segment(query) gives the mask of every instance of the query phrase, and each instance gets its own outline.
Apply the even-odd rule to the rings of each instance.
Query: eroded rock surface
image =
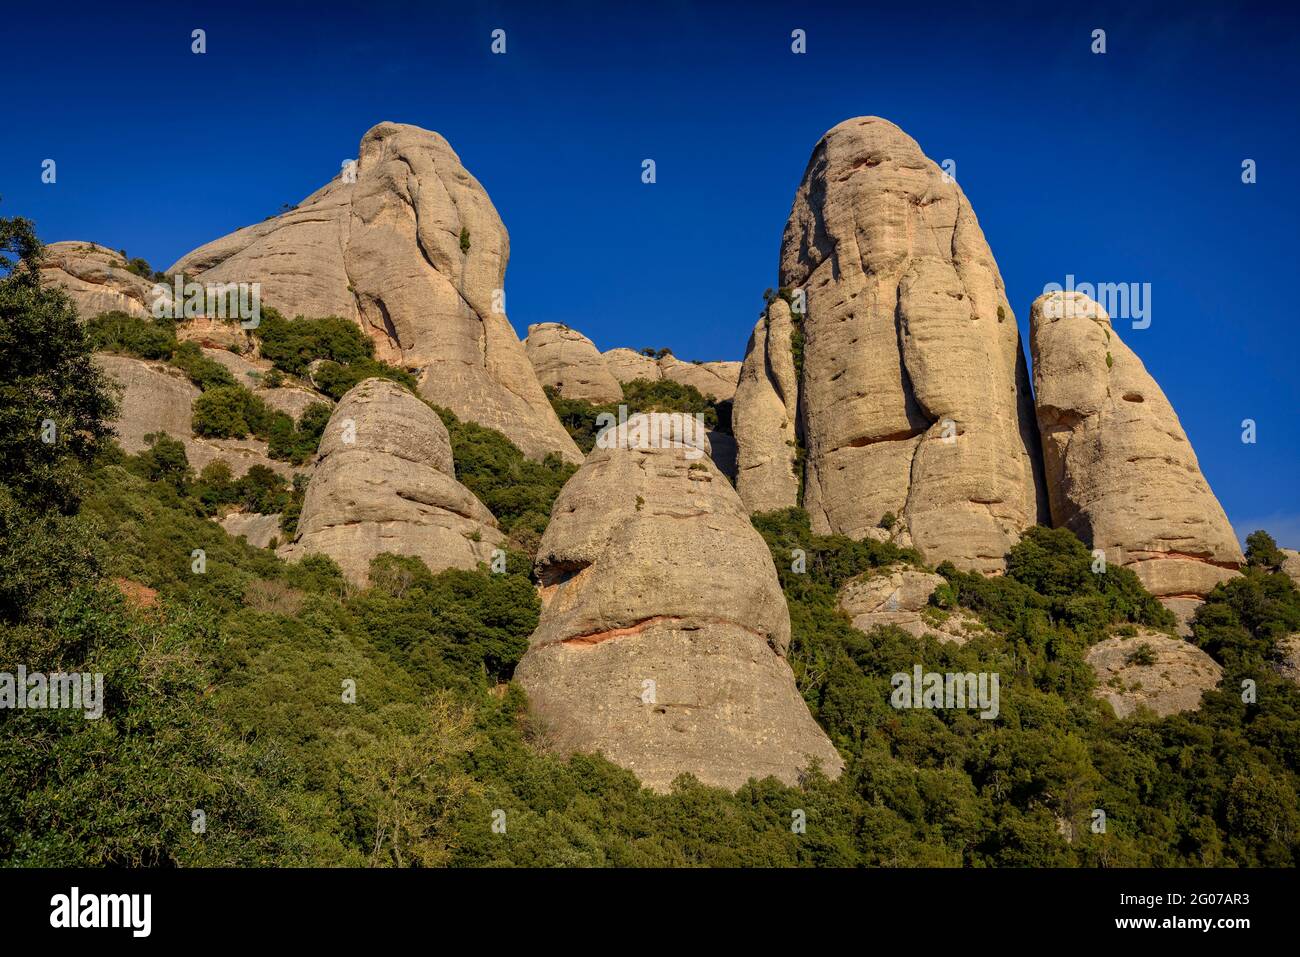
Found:
[[[623,399],[621,383],[610,373],[603,357],[591,340],[576,330],[558,323],[542,323],[529,326],[525,350],[541,384],[554,388],[564,397],[599,404]]]
[[[1136,637],[1114,637],[1095,644],[1087,651],[1086,660],[1097,675],[1098,683],[1094,695],[1109,702],[1118,718],[1130,717],[1142,706],[1161,717],[1180,712],[1199,709],[1203,692],[1216,688],[1224,670],[1209,655],[1189,642],[1140,627]]]
[[[837,774],[844,764],[806,708],[784,656],[790,637],[789,616],[769,553],[733,489],[700,448],[666,442],[654,448],[598,447],[561,491],[538,552],[537,569],[543,584],[544,613],[515,675],[529,695],[546,747],[559,753],[596,752],[633,771],[648,786],[663,791],[684,771],[709,784],[735,789],[751,777],[773,775],[790,784],[815,759],[828,774]]]
[[[371,560],[383,552],[420,558],[435,572],[448,568],[471,569],[492,559],[492,551],[505,541],[488,509],[456,479],[449,437],[441,418],[417,397],[395,382],[377,378],[364,380],[343,396],[331,417],[321,441],[315,471],[307,488],[294,541],[279,551],[292,560],[314,552],[331,556],[353,583],[366,584]]]
[[[1151,593],[1162,597],[1206,595],[1218,583],[1236,575],[1243,558],[1235,533],[1201,472],[1195,454],[1170,403],[1134,353],[1120,339],[1105,311],[1094,300],[1073,291],[1040,295],[1031,308],[1031,331],[1036,402],[1053,523],[1070,529],[1092,548],[1104,550],[1108,560],[1131,568]]]
[[[925,634],[933,634],[941,640],[960,644],[987,630],[973,615],[961,610],[949,611],[930,607],[929,599],[936,588],[947,583],[942,576],[904,565],[896,565],[866,573],[847,582],[839,591],[838,605],[852,620],[854,627],[865,632],[879,626],[892,625],[919,637]]]
[[[950,560],[962,568],[996,573],[1023,529],[1043,517],[1037,445],[1027,372],[1015,322],[998,269],[967,198],[898,126],[873,116],[839,123],[818,142],[797,192],[781,245],[780,287],[804,294],[803,363],[798,400],[806,449],[805,500],[815,531],[863,537],[890,512],[931,562]],[[754,376],[766,375],[788,410],[792,399],[772,361],[785,347],[770,348],[756,335],[748,358]],[[747,498],[753,508],[789,498],[781,461]],[[764,389],[752,390],[768,411],[734,410],[741,422],[778,411]],[[749,459],[742,425],[740,461],[742,481]],[[754,454],[772,461],[775,447]]]
[[[733,398],[741,366],[741,362],[731,361],[683,362],[670,354],[658,359],[646,356],[628,348],[614,348],[603,353],[607,368],[620,383],[625,384],[641,378],[650,381],[668,380],[693,387],[720,402]]]
[[[134,454],[150,447],[144,436],[154,433],[164,433],[184,443],[189,465],[198,473],[212,461],[223,461],[230,467],[234,477],[240,477],[255,465],[263,465],[290,479],[295,469],[285,462],[269,459],[267,443],[254,439],[206,439],[192,435],[192,405],[200,392],[180,370],[166,363],[108,354],[98,353],[95,360],[121,391],[118,418],[112,423],[117,433],[119,443],[127,453]]]
[[[792,506],[797,503],[799,480],[797,472],[798,432],[798,383],[791,347],[792,323],[789,305],[778,298],[769,308],[752,333],[737,385],[732,410],[732,430],[737,442],[736,486],[742,500],[752,514]]]
[[[509,253],[508,233],[487,194],[441,135],[408,125],[383,122],[362,137],[353,183],[342,174],[289,211],[221,238],[182,257],[170,270],[202,282],[261,282],[263,302],[288,315],[338,316],[356,320],[375,342],[377,358],[419,371],[421,394],[466,419],[502,431],[528,455],[539,458],[552,451],[575,463],[582,457],[553,412],[504,310],[502,290]]]
[[[152,303],[151,291],[154,283],[128,270],[126,259],[118,252],[94,243],[75,241],[54,242],[45,247],[46,256],[40,269],[42,281],[61,286],[69,295],[82,319],[87,320],[103,312],[118,310],[139,317],[149,317]]]
[[[248,544],[256,548],[266,548],[274,541],[285,537],[280,525],[281,513],[269,514],[233,512],[222,517],[218,522],[227,533],[235,537],[244,537]]]

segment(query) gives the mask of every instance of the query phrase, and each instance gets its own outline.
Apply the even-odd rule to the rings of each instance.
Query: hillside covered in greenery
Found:
[[[1171,617],[1124,568],[1093,574],[1090,553],[1067,531],[1034,529],[1010,552],[1007,575],[993,579],[943,566],[933,605],[971,609],[991,630],[959,647],[886,627],[860,633],[836,607],[836,591],[855,574],[921,556],[892,545],[812,534],[807,514],[796,508],[755,517],[780,575],[794,626],[789,658],[803,697],[848,764],[835,782],[814,773],[800,788],[754,780],[734,794],[682,778],[667,796],[642,789],[633,775],[594,755],[561,760],[536,751],[523,693],[510,679],[539,617],[528,555],[572,466],[529,461],[502,435],[442,413],[452,435],[458,477],[490,507],[513,540],[506,571],[430,571],[415,559],[376,558],[369,588],[352,588],[327,557],[291,564],[229,536],[208,517],[217,498],[270,496],[274,490],[194,475],[178,442],[128,457],[111,440],[112,393],[89,359],[101,331],[83,326],[62,293],[38,284],[30,224],[0,220],[0,245],[17,263],[0,285],[0,668],[103,672],[107,699],[99,721],[62,711],[0,711],[0,861],[8,865],[309,866],[1291,866],[1300,858],[1300,691],[1271,667],[1279,638],[1300,629],[1300,596],[1261,538],[1244,576],[1216,589],[1197,615],[1194,640],[1225,667],[1224,680],[1195,713],[1119,721],[1092,694],[1096,682],[1082,655],[1098,639],[1136,625],[1171,630]],[[889,676],[919,663],[935,671],[1000,672],[1002,713],[992,722],[963,711],[891,709]],[[295,375],[303,354],[286,336],[280,364]],[[49,420],[63,440],[41,443],[33,425]],[[1105,833],[1087,827],[1094,808],[1106,810]],[[1242,702],[1242,680],[1257,682],[1256,702]],[[340,368],[374,360],[341,351]],[[803,834],[790,827],[796,810],[807,816]]]

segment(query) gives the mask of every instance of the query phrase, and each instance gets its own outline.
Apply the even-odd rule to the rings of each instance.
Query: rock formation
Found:
[[[890,625],[900,628],[917,637],[927,634],[934,634],[939,640],[962,644],[975,635],[989,631],[972,615],[962,610],[948,611],[929,607],[929,598],[937,587],[946,584],[946,580],[939,575],[904,565],[898,565],[873,571],[850,580],[839,591],[837,604],[852,620],[854,627],[864,632],[876,627]]]
[[[288,315],[339,316],[357,321],[376,343],[376,357],[420,371],[421,394],[464,418],[503,432],[528,455],[539,458],[552,451],[575,463],[582,458],[550,407],[503,309],[504,274],[509,256],[509,236],[487,194],[440,135],[409,125],[382,122],[363,136],[353,178],[342,174],[287,212],[220,238],[182,257],[168,272],[182,272],[188,282],[260,282],[262,301]]]
[[[233,512],[222,517],[218,522],[227,533],[234,537],[243,537],[250,546],[257,548],[267,548],[271,542],[285,537],[280,525],[281,516],[279,513],[269,514]]]
[[[1187,641],[1140,628],[1134,637],[1114,637],[1095,644],[1087,651],[1086,660],[1097,675],[1098,683],[1093,695],[1109,702],[1119,718],[1129,717],[1141,706],[1161,717],[1180,712],[1199,709],[1202,693],[1217,686],[1222,677],[1223,668],[1203,651]]]
[[[732,430],[737,442],[736,489],[752,514],[796,505],[799,482],[797,471],[798,433],[798,381],[791,348],[791,337],[794,332],[789,305],[779,298],[769,308],[752,333],[736,389],[732,412]]]
[[[805,503],[816,531],[862,537],[889,512],[898,517],[895,534],[907,533],[930,561],[951,560],[960,567],[996,573],[1023,529],[1043,517],[1037,445],[1027,373],[1016,324],[996,265],[965,194],[901,129],[878,117],[841,122],[818,142],[794,201],[782,242],[779,284],[807,305],[800,322],[804,355],[796,403],[782,380],[793,363],[788,335],[755,336],[751,343],[749,376],[768,376],[769,388],[754,386],[736,410],[742,481],[751,510],[792,503],[783,455],[773,439],[754,439],[778,413],[772,391],[787,411],[797,407],[806,450]],[[757,464],[770,463],[748,482],[742,476]]]
[[[549,322],[530,325],[525,343],[525,350],[540,383],[554,388],[564,397],[598,404],[621,400],[623,393],[620,383],[609,371],[604,359],[591,340],[576,330],[558,323]]]
[[[1281,571],[1288,575],[1296,586],[1300,589],[1300,551],[1284,548],[1281,550],[1285,558],[1281,567]]]
[[[307,407],[315,403],[334,404],[332,399],[312,389],[286,381],[283,385],[272,388],[265,385],[266,377],[273,367],[269,361],[249,358],[226,350],[203,347],[202,354],[228,369],[238,384],[250,390],[272,408],[285,413],[298,421]]]
[[[1273,665],[1275,671],[1284,678],[1300,686],[1300,633],[1295,633],[1278,640]]]
[[[121,391],[119,414],[113,424],[120,444],[127,453],[135,454],[149,447],[144,436],[154,433],[164,433],[184,443],[189,464],[197,473],[211,462],[219,460],[227,463],[235,477],[243,476],[253,465],[263,465],[290,479],[295,470],[285,462],[269,459],[267,443],[254,439],[207,439],[194,437],[192,433],[192,404],[201,392],[178,369],[165,363],[107,354],[96,354],[96,362]]]
[[[607,367],[616,380],[624,384],[640,379],[652,381],[667,380],[694,387],[703,394],[720,402],[733,398],[742,363],[731,361],[685,362],[669,354],[657,359],[646,356],[627,348],[616,348],[603,353]]]
[[[775,776],[790,784],[814,758],[828,774],[838,774],[844,764],[801,700],[785,656],[790,634],[789,615],[768,549],[750,523],[738,496],[696,444],[663,441],[644,449],[631,442],[596,448],[562,490],[538,551],[537,572],[543,584],[544,613],[514,676],[528,692],[547,747],[559,753],[596,752],[633,771],[648,786],[663,791],[676,776],[688,771],[705,783],[735,789],[751,777]],[[658,417],[634,416],[628,429]]]
[[[311,553],[323,553],[334,559],[353,583],[366,584],[371,560],[383,552],[419,557],[435,572],[451,567],[469,569],[491,560],[493,550],[505,542],[492,515],[473,494],[456,480],[448,432],[439,416],[418,398],[391,380],[372,378],[358,384],[341,398],[322,437],[315,470],[305,496],[294,541],[279,552],[292,560]]]
[[[1070,529],[1092,548],[1104,550],[1108,560],[1130,567],[1154,595],[1171,598],[1204,596],[1219,582],[1234,576],[1243,559],[1234,531],[1200,471],[1196,456],[1168,400],[1134,353],[1121,342],[1103,308],[1079,292],[1057,292],[1038,297],[1030,313],[1036,402],[1053,523]]]
[[[45,247],[45,259],[40,269],[42,281],[60,286],[68,293],[82,319],[87,320],[103,312],[118,310],[140,318],[151,315],[153,282],[127,270],[127,260],[118,252],[94,243],[73,241],[51,243]]]

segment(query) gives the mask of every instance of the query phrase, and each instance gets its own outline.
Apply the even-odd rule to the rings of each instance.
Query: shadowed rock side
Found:
[[[1071,292],[1041,295],[1031,308],[1031,332],[1036,400],[1053,522],[1070,529],[1092,548],[1103,549],[1109,561],[1129,566],[1153,594],[1163,597],[1205,596],[1217,583],[1233,576],[1244,558],[1226,515],[1203,477],[1194,452],[1168,400],[1133,352],[1121,342],[1104,310],[1090,298]]]
[[[806,445],[805,503],[816,531],[862,537],[890,512],[930,561],[951,560],[961,568],[996,572],[1023,529],[1039,520],[1042,495],[1032,401],[1017,329],[998,270],[967,198],[903,131],[884,119],[869,116],[840,123],[818,142],[794,201],[781,246],[780,286],[805,291],[804,358],[798,401]],[[775,483],[761,486],[779,498],[785,495]],[[748,455],[741,437],[742,474]],[[775,350],[769,348],[764,364],[771,367]],[[790,395],[778,389],[788,409]]]
[[[524,343],[526,353],[541,384],[555,388],[564,397],[598,404],[623,399],[621,384],[609,371],[602,356],[590,339],[570,327],[557,323],[541,323],[530,326]]]
[[[253,465],[263,465],[290,479],[296,470],[287,463],[268,458],[268,443],[255,439],[217,439],[195,438],[192,433],[192,405],[200,392],[180,370],[168,364],[109,354],[96,354],[95,361],[119,390],[120,405],[117,419],[112,423],[119,443],[128,454],[137,454],[150,446],[145,437],[153,433],[164,433],[184,443],[188,463],[197,473],[213,461],[220,460],[227,464],[235,477],[243,476]]]
[[[663,379],[694,387],[703,394],[719,401],[731,399],[734,395],[741,366],[740,362],[732,361],[686,362],[669,355],[657,359],[646,356],[628,348],[615,348],[603,353],[607,368],[617,381],[624,384],[640,379],[655,381]]]
[[[506,315],[500,293],[509,256],[509,235],[486,193],[439,134],[408,125],[382,122],[364,135],[352,183],[339,176],[290,211],[218,239],[182,257],[170,270],[204,282],[261,282],[263,301],[289,315],[340,316],[357,321],[376,343],[376,357],[421,371],[420,393],[464,418],[503,432],[528,455],[539,458],[552,451],[575,463],[582,457],[550,407]]]
[[[306,491],[294,542],[278,550],[285,558],[300,559],[304,554],[321,553],[333,558],[352,582],[365,585],[371,559],[384,552],[421,558],[434,573],[449,568],[471,569],[490,560],[492,551],[504,541],[489,510],[455,478],[449,435],[439,416],[419,399],[389,379],[367,379],[353,388],[340,399],[321,439],[315,472]]]
[[[698,448],[667,444],[658,448],[596,448],[561,492],[538,552],[537,569],[543,585],[544,613],[515,675],[529,695],[547,748],[559,753],[596,752],[633,771],[646,785],[663,792],[678,775],[688,771],[705,783],[735,789],[751,777],[773,776],[792,784],[815,758],[829,775],[838,774],[844,764],[806,708],[784,657],[790,636],[789,616],[767,547],[751,525],[735,491]]]
[[[129,271],[124,257],[118,252],[94,243],[75,241],[51,243],[45,247],[45,258],[40,269],[42,281],[60,286],[67,292],[82,319],[87,320],[103,312],[118,310],[142,318],[150,315],[153,282]]]
[[[732,430],[737,442],[736,486],[742,501],[752,514],[796,505],[799,481],[797,473],[798,383],[791,348],[792,321],[789,306],[781,299],[774,301],[751,335],[736,390],[732,413]]]
[[[1216,688],[1224,671],[1209,655],[1189,642],[1140,628],[1136,637],[1114,637],[1095,644],[1087,652],[1086,661],[1093,669],[1099,681],[1093,695],[1110,703],[1117,717],[1127,718],[1143,707],[1161,717],[1180,712],[1199,709],[1203,692]]]

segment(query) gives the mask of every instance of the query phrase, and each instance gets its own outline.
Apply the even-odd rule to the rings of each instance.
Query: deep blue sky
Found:
[[[680,358],[740,358],[766,287],[774,285],[781,230],[810,151],[824,130],[851,116],[877,114],[899,123],[933,159],[953,158],[1002,271],[1023,332],[1030,303],[1048,281],[1151,282],[1154,322],[1145,332],[1116,327],[1168,393],[1233,524],[1270,527],[1286,545],[1300,546],[1300,398],[1295,268],[1300,201],[1296,95],[1300,66],[1297,20],[1267,7],[1093,5],[1068,13],[1040,3],[971,10],[971,5],[785,5],[372,3],[167,4],[133,13],[130,4],[10,4],[0,24],[0,53],[10,78],[0,153],[0,214],[33,217],[44,240],[95,240],[165,267],[197,245],[294,204],[334,175],[368,128],[382,119],[412,123],[442,132],[494,200],[512,236],[507,306],[518,331],[537,321],[563,321],[586,332],[600,346],[669,346]],[[489,33],[507,30],[507,55],[491,55]],[[807,30],[808,54],[790,53],[792,29]],[[44,158],[58,161],[57,185],[39,182]],[[189,52],[194,27],[207,30],[208,53]],[[1258,161],[1258,184],[1240,183],[1244,158]],[[1090,53],[1092,29],[1107,30],[1107,54]],[[641,160],[656,159],[658,183],[641,184]],[[1241,443],[1242,419],[1257,420],[1258,443]]]

